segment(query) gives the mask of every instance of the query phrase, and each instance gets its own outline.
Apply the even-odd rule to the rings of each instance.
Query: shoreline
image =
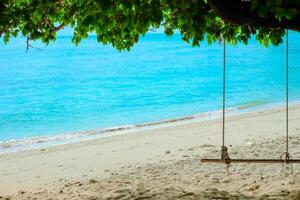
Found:
[[[201,158],[213,157],[218,159],[220,152],[222,120],[219,118],[203,121],[191,120],[186,123],[175,123],[171,126],[154,126],[150,129],[141,128],[130,132],[132,134],[118,134],[108,137],[97,138],[88,140],[36,149],[0,154],[0,195],[13,195],[14,199],[25,199],[24,195],[41,199],[57,198],[64,194],[67,199],[90,199],[82,197],[88,192],[90,197],[96,194],[92,191],[100,191],[101,195],[115,195],[124,187],[134,190],[142,185],[154,191],[165,186],[183,188],[187,191],[195,192],[217,187],[230,193],[239,192],[245,195],[262,195],[272,193],[284,189],[289,191],[300,190],[300,165],[293,165],[297,184],[290,184],[290,177],[279,177],[281,165],[245,165],[241,164],[233,165],[232,169],[233,175],[225,176],[224,166],[200,163]],[[228,116],[226,124],[226,142],[231,158],[278,158],[284,151],[285,118],[284,107]],[[291,139],[290,152],[295,159],[300,158],[300,109],[300,104],[290,106],[290,135]],[[104,184],[100,187],[92,190],[98,184]],[[77,198],[73,198],[73,194],[78,194]],[[190,187],[196,184],[195,188]]]
[[[189,115],[157,121],[146,122],[140,124],[124,125],[113,127],[94,129],[79,131],[68,132],[59,134],[48,135],[37,137],[32,137],[21,139],[12,139],[4,141],[0,141],[0,154],[14,152],[45,148],[53,146],[62,145],[101,138],[109,137],[117,135],[129,134],[133,132],[159,128],[164,127],[175,126],[182,123],[191,123],[195,122],[208,121],[221,118],[222,110],[215,110],[213,111],[203,112],[195,114]],[[283,103],[281,102],[264,104],[260,104],[252,106],[247,106],[250,102],[246,102],[244,108],[243,104],[228,108],[225,112],[228,117],[250,113],[262,112],[268,110],[285,108]],[[300,105],[300,99],[289,103],[289,107]]]

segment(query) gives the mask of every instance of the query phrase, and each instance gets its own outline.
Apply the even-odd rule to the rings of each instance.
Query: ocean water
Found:
[[[7,46],[0,42],[0,141],[66,133],[92,129],[97,129],[150,122],[220,110],[222,105],[221,101],[222,85],[222,46],[217,43],[209,46],[204,41],[200,47],[193,48],[181,41],[180,35],[176,34],[170,38],[161,33],[149,33],[129,52],[119,52],[110,46],[104,46],[96,42],[95,36],[91,36],[85,40],[77,47],[71,43],[71,36],[67,34],[59,36],[55,43],[45,47],[39,42],[33,44],[42,48],[42,52],[31,48],[26,54],[25,39],[20,37],[11,40]],[[251,40],[248,46],[240,45],[227,47],[227,107],[240,110],[283,103],[285,99],[285,45],[266,48],[259,45],[255,40]],[[290,32],[289,38],[290,88],[290,101],[300,101],[300,33]]]

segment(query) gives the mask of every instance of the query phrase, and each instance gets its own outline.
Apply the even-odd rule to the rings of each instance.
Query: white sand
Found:
[[[181,124],[175,123],[166,127],[159,127],[148,129],[142,128],[135,130],[131,133],[69,144],[13,153],[0,154],[0,196],[15,199],[50,199],[121,199],[215,199],[219,197],[237,199],[254,199],[258,196],[269,195],[274,199],[300,199],[300,164],[294,164],[294,182],[290,175],[290,166],[286,166],[281,172],[281,164],[235,164],[230,167],[230,176],[227,175],[224,165],[212,164],[200,164],[200,158],[211,157],[219,158],[220,154],[221,130],[221,119],[200,122],[190,121]],[[285,116],[282,107],[268,110],[256,112],[229,117],[226,125],[226,142],[231,158],[278,158],[284,152]],[[290,151],[293,157],[300,159],[300,105],[293,105],[290,109]],[[268,196],[263,197],[269,200]]]

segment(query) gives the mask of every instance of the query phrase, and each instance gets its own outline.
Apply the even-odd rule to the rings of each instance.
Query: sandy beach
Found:
[[[216,164],[202,164],[199,159],[210,157],[219,158],[220,154],[221,132],[221,118],[204,121],[187,120],[182,123],[170,123],[166,126],[158,126],[137,128],[130,131],[126,134],[122,134],[79,142],[25,151],[0,154],[0,199],[296,199],[300,199],[300,165],[294,164],[293,169],[294,177],[291,176],[291,165],[282,167],[282,164],[234,164],[230,166],[228,176],[224,165]],[[242,114],[228,117],[226,127],[227,132],[225,141],[231,158],[279,158],[284,151],[285,119],[284,109],[279,107],[271,109]],[[293,158],[300,158],[300,104],[290,106],[290,152]]]

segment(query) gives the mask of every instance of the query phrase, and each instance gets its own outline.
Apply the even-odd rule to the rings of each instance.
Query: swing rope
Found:
[[[223,90],[222,94],[223,102],[222,100],[223,105],[222,110],[222,146],[225,146],[225,111],[226,103],[225,105],[226,97],[226,66],[226,43],[224,38],[223,45]]]
[[[288,91],[289,85],[289,69],[288,56],[289,54],[288,49],[289,51],[288,44],[288,30],[286,30],[286,155],[285,159],[287,160],[289,157],[289,89]]]
[[[221,156],[221,160],[228,165],[229,163],[230,165],[230,158],[229,156],[227,147],[225,145],[225,118],[226,100],[226,42],[224,38],[223,41],[223,79],[222,84],[223,82],[222,100],[223,105],[222,110],[222,139]]]
[[[286,111],[285,115],[286,113],[285,119],[286,117],[286,125],[285,130],[286,128],[285,142],[286,148],[285,146],[285,151],[280,157],[280,159],[283,159],[284,157],[285,163],[286,165],[291,157],[289,153],[289,67],[288,58],[289,54],[288,49],[288,30],[286,30]]]
[[[289,55],[288,36],[288,28],[286,31],[286,147],[285,151],[286,150],[280,157],[281,160],[284,154],[285,155],[284,160],[284,165],[283,163],[282,168],[281,172],[283,170],[283,166],[288,164],[291,158],[292,158],[289,152],[289,61],[288,57]],[[290,168],[291,170],[292,182],[294,182],[294,176],[293,163],[289,163],[291,164]]]

